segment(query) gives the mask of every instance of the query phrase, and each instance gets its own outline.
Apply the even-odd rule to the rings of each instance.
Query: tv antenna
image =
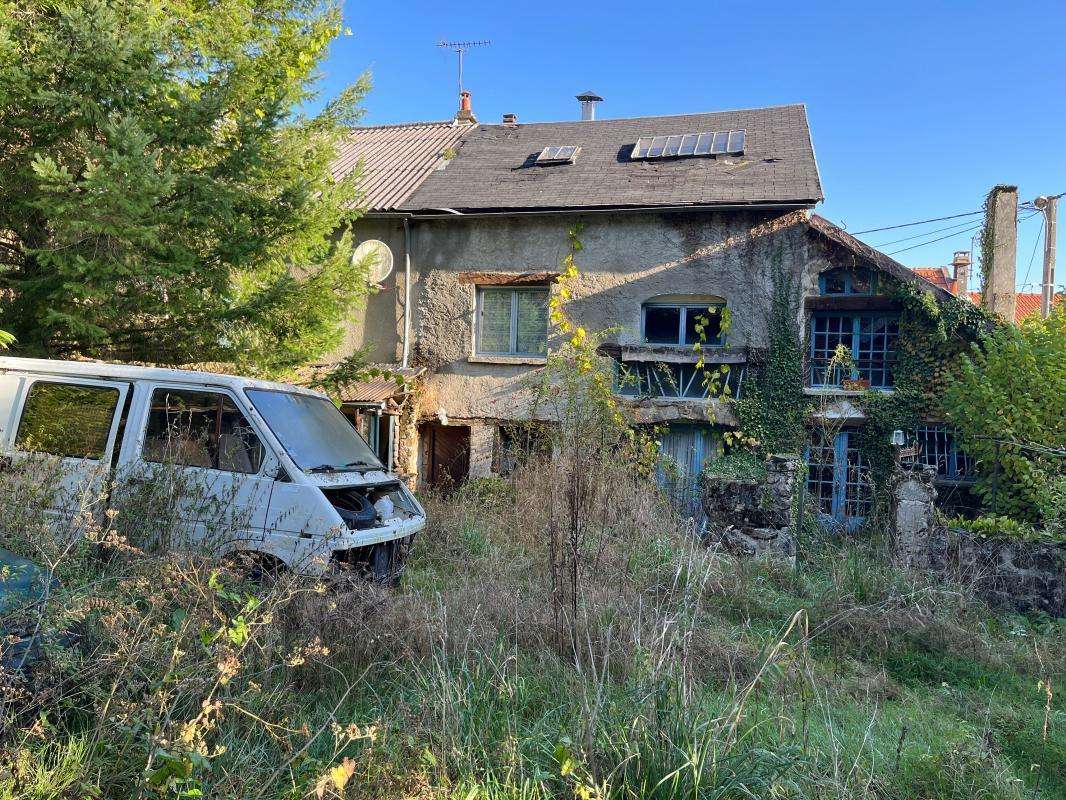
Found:
[[[487,46],[491,44],[491,40],[465,41],[448,41],[442,40],[438,42],[438,47],[446,49],[453,50],[458,56],[458,86],[460,94],[463,90],[463,65],[464,53],[471,48],[482,46]]]

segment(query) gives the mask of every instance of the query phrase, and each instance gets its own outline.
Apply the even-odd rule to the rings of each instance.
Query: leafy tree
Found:
[[[313,117],[292,111],[312,99],[317,66],[340,27],[340,10],[329,0],[0,0],[0,326],[16,336],[22,352],[60,357],[77,354],[170,363],[224,361],[257,372],[279,372],[329,350],[340,341],[340,323],[366,291],[365,264],[352,264],[349,238],[334,234],[353,213],[358,198],[353,177],[335,182],[329,168],[346,127],[356,121],[367,82],[363,77]]]
[[[993,513],[1049,524],[1059,514],[1064,470],[1062,452],[1066,450],[1066,312],[1060,306],[1046,321],[1034,316],[1024,320],[1020,326],[999,325],[980,343],[974,345],[969,355],[962,355],[957,373],[949,379],[944,401],[945,414],[961,433],[964,446],[978,460],[980,471],[976,491]]]

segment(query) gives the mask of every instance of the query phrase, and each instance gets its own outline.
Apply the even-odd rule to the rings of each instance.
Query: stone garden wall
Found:
[[[937,524],[933,510],[935,495],[932,470],[901,470],[893,485],[892,523],[897,561],[903,566],[931,571],[973,586],[976,592],[991,603],[1023,612],[1040,611],[1056,617],[1066,617],[1066,542],[1027,541],[1006,537],[987,536]]]
[[[765,481],[726,479],[706,474],[702,477],[701,494],[703,507],[707,520],[707,539],[709,544],[737,554],[778,558],[794,563],[796,551],[793,508],[800,463],[798,456],[774,455],[767,459],[767,476]]]

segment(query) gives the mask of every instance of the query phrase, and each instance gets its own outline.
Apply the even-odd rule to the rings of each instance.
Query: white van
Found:
[[[10,462],[43,452],[62,459],[61,506],[110,474],[116,477],[116,495],[123,482],[152,483],[153,477],[178,472],[199,488],[197,497],[177,510],[182,530],[194,541],[207,535],[205,519],[222,508],[237,527],[219,546],[224,550],[257,553],[268,564],[320,576],[345,565],[366,567],[379,577],[395,574],[411,537],[426,525],[423,507],[397,477],[389,473],[366,443],[325,394],[294,386],[221,374],[112,364],[0,357],[0,451]],[[217,511],[204,514],[213,501]]]

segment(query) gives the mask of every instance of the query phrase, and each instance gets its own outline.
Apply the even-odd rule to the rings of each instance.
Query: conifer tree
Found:
[[[335,182],[329,168],[346,127],[356,122],[367,81],[361,78],[315,116],[297,112],[313,100],[318,66],[341,25],[340,9],[326,0],[0,0],[0,328],[14,334],[16,353],[64,357],[78,355],[178,364],[219,360],[258,373],[279,373],[331,349],[340,339],[340,323],[366,292],[365,265],[352,264],[348,237],[337,233],[356,212],[355,176]]]

